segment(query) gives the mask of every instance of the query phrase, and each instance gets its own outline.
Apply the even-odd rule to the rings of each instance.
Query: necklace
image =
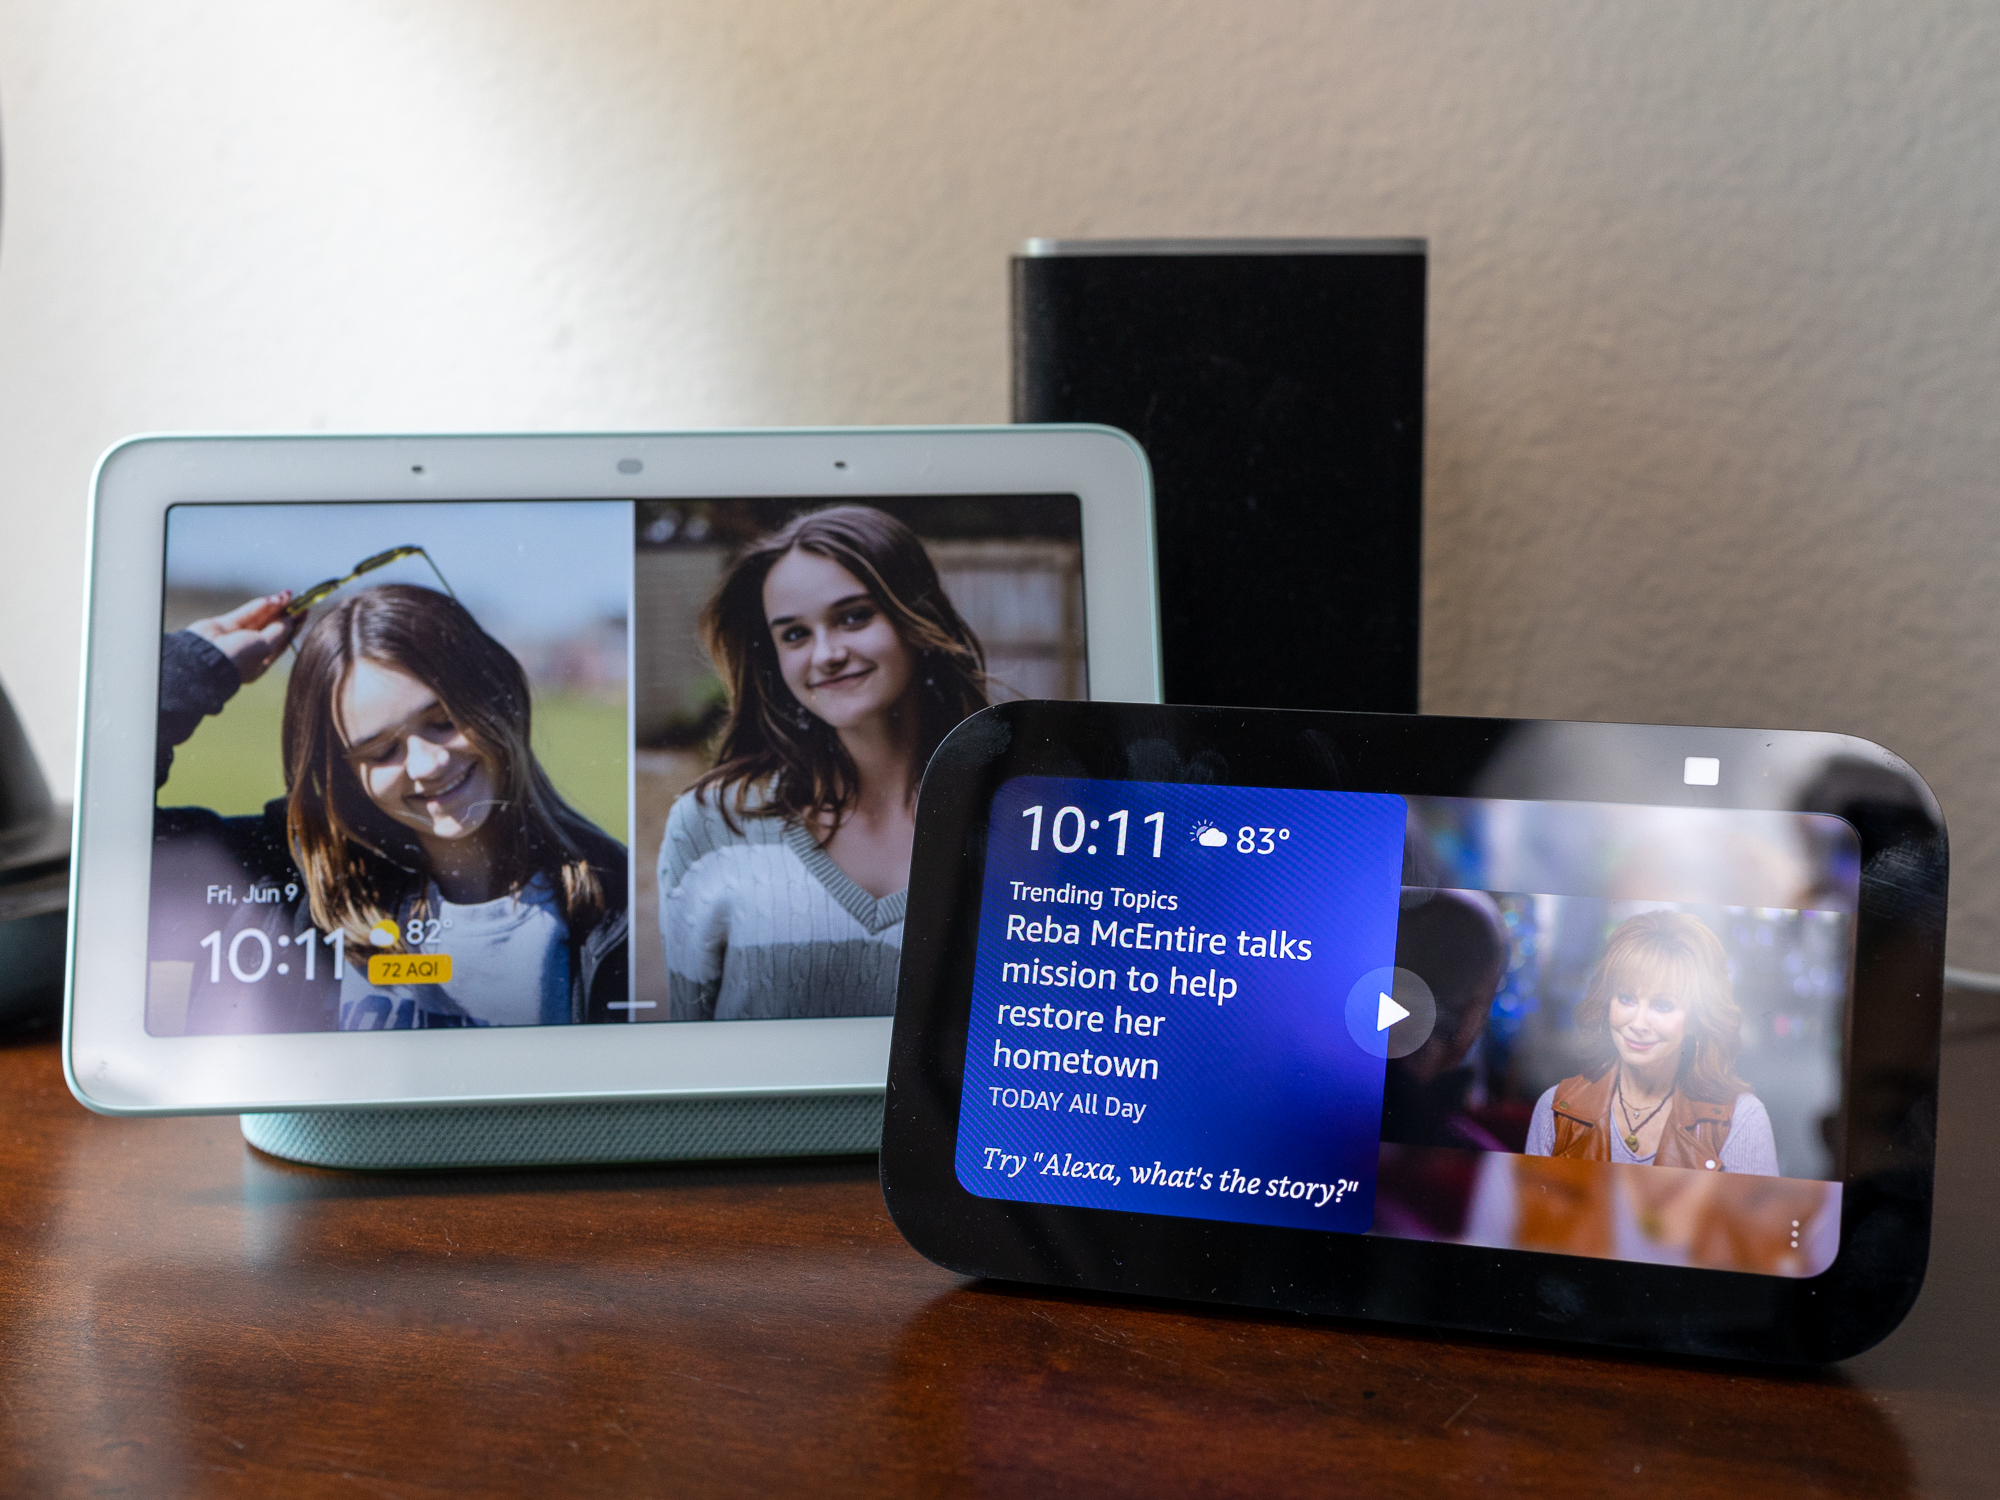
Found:
[[[1623,1094],[1623,1076],[1621,1068],[1618,1082],[1616,1086],[1617,1101],[1624,1116],[1627,1129],[1623,1139],[1630,1153],[1636,1158],[1639,1154],[1639,1135],[1666,1106],[1673,1094],[1672,1089],[1640,1120],[1635,1125],[1631,1108]]]

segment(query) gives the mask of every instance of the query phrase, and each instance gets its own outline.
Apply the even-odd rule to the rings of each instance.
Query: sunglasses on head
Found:
[[[298,593],[285,608],[284,615],[296,617],[302,615],[349,583],[365,574],[410,556],[421,556],[450,597],[456,600],[455,592],[424,547],[417,545],[404,545],[391,548],[371,556],[356,564],[349,573],[341,577],[324,580]]]

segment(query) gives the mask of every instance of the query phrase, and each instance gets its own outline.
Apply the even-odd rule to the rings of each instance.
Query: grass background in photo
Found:
[[[188,742],[177,748],[169,779],[156,796],[158,806],[200,806],[226,816],[259,813],[268,801],[284,794],[279,744],[287,674],[274,670],[238,692],[221,714],[205,719]],[[621,842],[628,840],[626,714],[623,704],[581,692],[554,692],[535,696],[532,742],[538,758],[560,794],[596,825]]]

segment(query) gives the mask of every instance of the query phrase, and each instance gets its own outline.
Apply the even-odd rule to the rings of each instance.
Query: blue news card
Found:
[[[1386,1048],[1367,1049],[1347,1012],[1360,980],[1394,965],[1405,817],[1403,798],[1385,794],[1026,777],[1002,785],[992,807],[956,1160],[959,1183],[983,1197],[1358,1232],[1371,1226]]]

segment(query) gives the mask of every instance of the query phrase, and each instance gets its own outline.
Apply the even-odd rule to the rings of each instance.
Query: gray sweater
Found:
[[[744,816],[740,832],[731,830],[714,801],[688,793],[676,800],[668,817],[658,865],[659,917],[668,977],[671,1020],[725,1020],[892,1014],[907,890],[877,899],[852,882],[801,826],[776,817]]]

